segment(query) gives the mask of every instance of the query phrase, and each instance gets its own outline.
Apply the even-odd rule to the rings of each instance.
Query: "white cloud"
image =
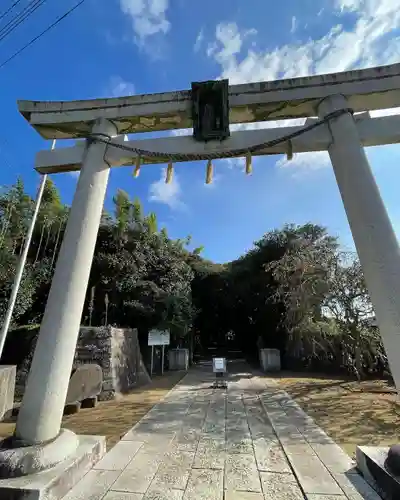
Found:
[[[160,179],[152,183],[149,188],[149,195],[148,197],[149,201],[154,202],[162,203],[168,206],[172,209],[182,209],[186,207],[181,199],[181,188],[178,177],[174,171],[174,174],[172,180],[168,185],[165,181],[166,175],[166,168],[162,168],[161,171]]]
[[[297,26],[297,21],[296,16],[292,16],[291,23],[291,28],[290,32],[293,34],[296,30]]]
[[[167,19],[166,14],[168,7],[169,0],[120,0],[121,10],[132,18],[133,28],[134,32],[138,39],[139,44],[142,44],[149,37],[158,33],[165,34],[170,30],[170,23]]]
[[[264,51],[251,48],[244,52],[244,44],[248,36],[256,34],[255,30],[240,31],[236,23],[221,23],[216,28],[215,41],[209,45],[207,53],[221,66],[220,78],[229,78],[231,84],[247,83],[257,81],[264,81],[335,72],[398,62],[400,58],[400,39],[390,35],[400,28],[400,0],[335,0],[335,7],[339,19],[343,11],[351,11],[354,16],[354,23],[351,29],[347,29],[341,24],[335,25],[323,36],[318,39],[283,45]],[[315,167],[329,165],[328,153],[304,153],[297,155],[290,163],[280,159],[277,164],[282,167],[291,165],[301,167],[310,165]],[[291,121],[284,120],[277,122],[268,122],[232,127],[238,129],[261,128],[302,124],[304,120]],[[372,116],[400,113],[400,108],[396,110],[385,110],[371,113]]]
[[[302,153],[294,154],[292,159],[288,160],[286,156],[284,156],[276,162],[276,166],[284,168],[295,168],[301,170],[318,170],[330,166],[331,164],[328,152],[323,151],[319,152]]]
[[[199,52],[200,49],[204,40],[204,32],[203,27],[198,34],[193,49],[195,53]]]
[[[114,76],[110,79],[109,90],[112,97],[120,97],[133,95],[135,92],[135,88],[133,83],[126,81],[122,78],[118,76]]]
[[[336,0],[336,9],[340,10],[342,12],[347,10],[350,11],[357,11],[361,8],[363,3],[364,3],[363,0]]]

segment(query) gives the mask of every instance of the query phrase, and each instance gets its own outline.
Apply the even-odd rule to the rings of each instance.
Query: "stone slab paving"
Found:
[[[211,388],[214,378],[211,372],[211,365],[190,371],[186,377],[156,405],[121,440],[75,487],[63,500],[293,500],[380,500],[379,496],[372,490],[354,468],[355,464],[274,381],[250,372],[248,367],[228,364],[230,373],[227,390]]]

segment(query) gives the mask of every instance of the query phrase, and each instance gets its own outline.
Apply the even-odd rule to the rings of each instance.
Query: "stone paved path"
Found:
[[[210,365],[190,372],[181,382],[136,425],[119,442],[75,487],[63,500],[287,500],[376,500],[380,498],[355,471],[353,462],[301,409],[294,401],[271,380],[238,370],[229,376],[228,389],[211,389],[213,378]]]

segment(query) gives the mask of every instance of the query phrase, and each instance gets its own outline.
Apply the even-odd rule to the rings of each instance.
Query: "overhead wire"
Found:
[[[5,11],[1,14],[0,15],[0,20],[4,18],[18,3],[20,3],[21,0],[15,0],[15,2]]]
[[[58,18],[38,35],[32,39],[26,44],[5,60],[0,64],[0,69],[4,67],[8,63],[24,51],[51,30],[55,27],[63,20],[75,11],[78,7],[82,5],[86,0],[80,0],[79,2]]]
[[[46,0],[31,0],[27,6],[19,13],[15,16],[2,27],[0,29],[0,42],[4,39],[10,34],[19,26],[25,22],[30,16],[46,2]]]

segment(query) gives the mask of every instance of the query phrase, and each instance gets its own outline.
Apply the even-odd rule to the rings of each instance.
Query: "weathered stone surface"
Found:
[[[86,475],[62,500],[101,500],[114,482],[118,476],[118,471],[90,470]]]
[[[143,453],[139,451],[134,458],[130,462],[127,467],[118,478],[113,486],[113,490],[136,493],[145,493],[149,487],[156,473],[161,462],[161,459],[156,457],[151,453]]]
[[[258,470],[268,472],[291,472],[289,464],[281,446],[279,445],[270,445],[260,440],[254,443],[254,448]]]
[[[192,469],[186,490],[183,497],[183,500],[223,500],[223,472],[218,470],[208,470]]]
[[[104,456],[105,450],[105,438],[97,436],[79,436],[79,445],[75,453],[67,460],[52,468],[37,474],[16,478],[0,480],[0,498],[16,500],[39,499],[90,500],[97,498],[91,496],[92,483],[85,483],[82,485],[81,479],[86,476],[95,463]],[[119,472],[114,472],[114,479],[105,485],[103,496]],[[82,494],[82,488],[87,491]],[[68,492],[68,497],[64,497]]]
[[[236,432],[238,433],[233,433],[227,434],[226,445],[226,450],[227,454],[253,454],[253,443],[252,439],[247,437],[243,438],[241,436],[241,432]]]
[[[0,421],[12,413],[14,401],[15,386],[16,378],[16,366],[4,365],[0,365]]]
[[[110,452],[108,452],[106,456],[96,464],[94,468],[100,470],[118,470],[122,471],[129,463],[134,457],[138,451],[143,445],[144,443],[140,442],[128,441],[120,441],[114,446]]]
[[[228,455],[226,459],[225,472],[225,483],[234,490],[260,492],[261,488],[260,477],[258,472],[254,455],[234,454],[236,455]]]
[[[135,387],[150,383],[150,378],[144,365],[139,346],[136,329],[122,329],[111,327],[84,327],[80,328],[75,354],[74,367],[86,364],[96,364],[101,367],[103,374],[103,386],[99,398],[100,402],[113,399]],[[26,360],[18,371],[18,392],[22,397],[32,358],[32,354]],[[32,343],[33,348],[36,342]]]
[[[206,469],[224,469],[226,450],[225,443],[225,439],[207,438],[203,437],[199,442],[193,464],[193,468]]]
[[[301,500],[306,496],[310,500],[360,500],[357,490],[344,483],[343,471],[351,462],[342,450],[328,441],[326,445],[318,441],[307,441],[308,433],[318,434],[318,428],[288,396],[264,378],[237,374],[229,384],[227,393],[222,395],[220,391],[206,388],[212,380],[212,375],[201,369],[193,371],[124,436],[116,449],[121,448],[122,454],[112,450],[109,456],[97,467],[120,468],[126,467],[110,489],[109,500]],[[143,443],[132,459],[129,455],[139,443]],[[367,484],[358,476],[364,489]],[[294,475],[289,463],[293,466],[298,477]]]
[[[295,478],[292,474],[261,472],[260,474],[261,478],[262,488],[265,500],[304,500],[303,494]]]
[[[334,473],[333,476],[349,500],[381,500],[381,498],[371,486],[366,483],[362,476],[354,472],[345,474],[339,473]],[[392,496],[393,499],[398,498],[398,492]]]
[[[186,486],[189,476],[194,457],[194,452],[190,452],[176,449],[177,448],[172,448],[171,450],[166,452],[162,458],[158,469],[151,486],[159,491],[170,489],[179,489],[184,490]]]
[[[114,491],[110,491],[100,500],[143,500],[143,496],[142,494],[130,493]]]
[[[167,488],[160,489],[156,486],[150,486],[149,490],[146,493],[143,498],[143,500],[182,500],[184,494],[183,490]]]
[[[96,364],[83,364],[85,365],[78,366],[70,378],[68,390],[66,398],[66,405],[68,405],[83,401],[88,398],[94,398],[98,396],[102,389],[103,376],[101,367]]]
[[[348,497],[347,497],[343,495],[308,495],[307,498],[307,500],[348,500]]]
[[[225,491],[225,493],[224,500],[264,500],[264,496],[262,493],[250,492],[246,492],[234,490],[229,490],[229,489]]]
[[[323,463],[328,470],[332,473],[344,473],[350,470],[355,466],[355,462],[336,444],[324,444],[312,443],[312,447],[314,451],[319,458]]]
[[[323,494],[338,495],[342,494],[342,491],[336,482],[320,460],[316,455],[308,454],[294,454],[284,445],[285,451],[297,477],[297,478],[306,494]]]

